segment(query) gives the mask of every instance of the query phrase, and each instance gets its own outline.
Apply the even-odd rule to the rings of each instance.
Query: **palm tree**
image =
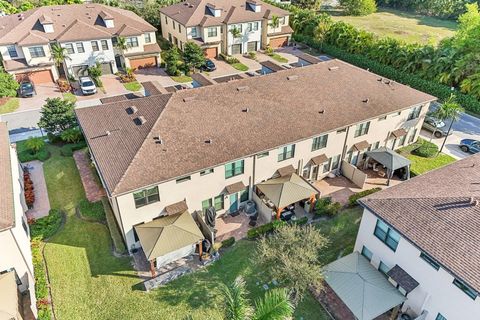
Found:
[[[57,69],[63,66],[63,70],[65,75],[67,75],[67,73],[65,69],[64,61],[67,60],[71,60],[71,59],[66,48],[59,45],[60,44],[54,43],[56,44],[52,44],[51,48],[52,54],[52,59]]]
[[[28,150],[30,150],[32,154],[34,154],[41,150],[45,145],[45,141],[40,137],[30,137],[25,143],[26,146]]]
[[[439,151],[439,153],[443,151],[444,146],[452,128],[454,122],[458,121],[461,115],[464,111],[464,109],[461,105],[456,102],[456,97],[452,94],[447,100],[436,109],[433,113],[434,117],[442,121],[450,120],[451,122],[446,136]]]
[[[124,59],[124,53],[130,46],[127,44],[126,39],[125,37],[117,37],[117,41],[116,42],[115,47],[121,54]],[[124,68],[123,61],[122,59],[122,66],[120,67]]]
[[[270,23],[269,24],[270,27],[274,29],[275,32],[277,27],[278,28],[280,24],[280,18],[278,16],[274,15],[273,15]]]
[[[242,37],[241,36],[241,32],[237,27],[233,27],[230,31],[230,32],[232,35],[234,39]]]
[[[223,285],[222,290],[225,297],[225,320],[283,320],[288,319],[293,315],[294,309],[288,293],[286,289],[273,289],[266,292],[265,296],[261,299],[257,299],[255,303],[255,308],[252,308],[246,296],[247,294],[245,286],[245,282],[241,276],[238,276],[231,286]]]

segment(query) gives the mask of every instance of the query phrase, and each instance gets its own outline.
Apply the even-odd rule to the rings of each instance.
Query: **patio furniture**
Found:
[[[386,169],[387,185],[389,185],[392,177],[395,171],[402,168],[406,168],[406,180],[410,179],[410,169],[411,161],[404,157],[399,154],[393,150],[385,147],[381,147],[381,148],[371,151],[366,152],[367,157],[363,168],[367,168],[370,160],[372,159],[382,165]],[[375,171],[375,165],[373,170]]]

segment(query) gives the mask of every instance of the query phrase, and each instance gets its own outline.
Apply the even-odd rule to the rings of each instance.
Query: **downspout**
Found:
[[[338,172],[341,172],[341,165],[343,160],[344,160],[347,148],[347,142],[349,134],[350,128],[350,126],[349,125],[346,129],[346,134],[344,142],[343,149],[340,160],[340,164],[339,167]]]
[[[252,179],[252,187],[250,188],[249,195],[250,200],[253,194],[253,188],[255,187],[256,179],[255,181],[256,165],[256,155],[253,155],[253,162]]]

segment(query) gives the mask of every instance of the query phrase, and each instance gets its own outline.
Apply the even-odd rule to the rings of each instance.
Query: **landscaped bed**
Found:
[[[132,91],[135,92],[141,90],[142,87],[140,83],[136,81],[132,81],[132,82],[123,83],[124,86],[126,90]]]

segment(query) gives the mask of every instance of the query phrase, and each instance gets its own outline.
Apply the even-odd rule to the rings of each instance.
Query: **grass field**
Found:
[[[186,83],[191,82],[194,80],[191,77],[183,75],[179,76],[171,76],[172,80],[173,80],[180,83]]]
[[[142,88],[141,84],[136,81],[131,81],[133,82],[123,83],[123,84],[125,88],[126,89],[134,92],[138,91]]]
[[[239,275],[244,275],[251,300],[264,294],[263,284],[270,281],[256,265],[252,258],[255,242],[244,240],[237,242],[229,251],[225,252],[219,261],[205,269],[178,279],[163,287],[148,293],[140,290],[141,282],[132,268],[130,258],[116,258],[111,251],[111,240],[107,227],[102,224],[85,221],[74,215],[74,207],[86,197],[73,158],[60,156],[59,148],[48,145],[52,157],[43,163],[52,208],[64,209],[67,214],[65,226],[45,245],[45,256],[48,268],[56,315],[60,319],[222,319],[222,299],[219,289],[219,283],[229,283]],[[324,264],[334,260],[341,254],[347,254],[352,250],[360,218],[360,209],[351,209],[343,212],[333,219],[319,223],[318,228],[331,239],[331,244],[321,257]],[[295,319],[311,319],[328,320],[326,313],[311,295],[307,294],[303,301],[296,308]]]
[[[1,100],[5,102],[1,102],[4,103],[0,105],[0,114],[3,114],[12,112],[19,108],[19,99],[17,98],[6,98],[6,101],[4,101],[4,99]]]
[[[352,16],[332,15],[333,20],[341,20],[360,28],[374,33],[380,36],[387,36],[411,43],[433,44],[437,44],[441,39],[452,36],[457,27],[456,21],[438,19],[395,10],[380,9],[378,12],[365,16]]]
[[[417,143],[407,146],[403,148],[399,149],[399,153],[407,158],[411,161],[411,171],[412,175],[419,175],[425,173],[434,169],[439,168],[456,161],[456,159],[449,155],[442,153],[436,156],[431,158],[427,158],[416,155],[410,152],[419,146],[418,141]]]

